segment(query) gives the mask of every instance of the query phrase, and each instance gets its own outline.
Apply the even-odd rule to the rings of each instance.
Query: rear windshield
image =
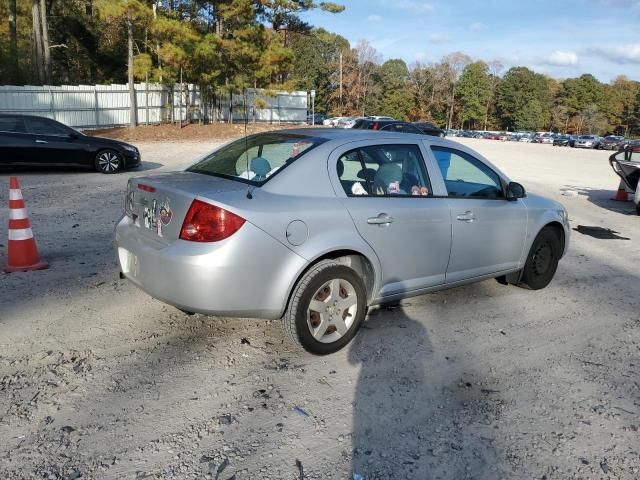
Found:
[[[301,156],[327,140],[323,138],[304,135],[272,132],[244,137],[224,146],[186,170],[191,172],[236,179],[243,182],[255,185],[262,185],[277,173]]]

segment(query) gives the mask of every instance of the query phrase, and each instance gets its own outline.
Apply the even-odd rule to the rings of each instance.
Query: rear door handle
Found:
[[[379,215],[375,217],[371,217],[367,219],[367,223],[369,224],[376,225],[380,225],[382,226],[387,225],[393,222],[394,221],[393,217],[390,216],[385,213],[380,213]]]
[[[46,144],[49,142],[42,140],[37,139],[36,138],[35,143],[42,144]]]
[[[472,211],[467,211],[463,214],[461,214],[457,216],[457,220],[462,221],[469,223],[473,222],[475,220],[475,216]]]

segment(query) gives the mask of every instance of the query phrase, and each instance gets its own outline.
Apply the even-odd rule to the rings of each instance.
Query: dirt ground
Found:
[[[533,292],[491,281],[409,299],[396,308],[373,308],[352,345],[337,354],[320,358],[297,351],[286,341],[278,321],[189,316],[142,293],[119,276],[112,245],[113,228],[120,215],[125,185],[129,176],[180,168],[212,148],[217,140],[177,142],[137,142],[145,162],[144,170],[109,176],[79,171],[43,171],[19,174],[40,252],[52,264],[49,270],[0,276],[0,478],[97,479],[188,478],[239,479],[640,479],[640,273],[640,217],[634,216],[632,204],[610,201],[618,184],[604,152],[469,139],[463,141],[484,154],[529,190],[560,200],[569,210],[572,225],[611,228],[624,239],[600,239],[574,231],[570,250],[550,287]],[[0,201],[7,204],[7,175],[0,177]],[[0,234],[0,263],[4,263],[6,233]],[[8,210],[0,209],[3,225]]]
[[[186,124],[182,126],[175,124],[167,124],[147,126],[142,125],[133,129],[127,127],[84,131],[87,135],[107,137],[137,144],[141,142],[180,141],[206,141],[206,142],[227,140],[235,138],[244,134],[246,125],[239,123],[230,124],[226,123],[215,123],[213,124]],[[307,128],[309,125],[289,124],[279,124],[247,123],[246,130],[248,134],[286,128]]]

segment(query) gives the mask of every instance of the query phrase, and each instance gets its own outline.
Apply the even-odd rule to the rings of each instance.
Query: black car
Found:
[[[553,146],[569,146],[569,143],[571,139],[571,136],[567,135],[559,135],[554,138],[553,142]]]
[[[413,122],[412,124],[422,131],[422,133],[433,136],[445,137],[446,133],[445,130],[439,128],[431,123],[427,122]]]
[[[318,125],[323,125],[323,121],[327,118],[326,115],[319,113],[314,113],[316,114],[311,114],[307,115],[307,124]]]
[[[384,120],[362,119],[357,120],[352,128],[357,129],[364,129],[397,132],[419,134],[425,134],[425,132],[412,123],[394,120]]]
[[[123,142],[105,138],[87,136],[59,122],[44,117],[0,114],[0,166],[75,166],[88,167],[107,174],[115,173],[124,169],[136,167],[142,163],[138,148]]]

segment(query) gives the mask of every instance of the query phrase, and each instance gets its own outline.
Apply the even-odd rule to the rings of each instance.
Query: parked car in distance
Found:
[[[314,113],[316,114],[309,114],[307,117],[307,124],[319,125],[323,125],[324,121],[327,117],[323,114],[319,113]]]
[[[380,120],[373,120],[365,118],[357,120],[352,128],[357,129],[369,130],[388,131],[403,133],[423,134],[428,135],[427,131],[434,131],[429,129],[422,130],[414,123],[398,121]]]
[[[393,121],[397,120],[392,117],[388,116],[367,116],[366,119],[377,121],[384,120]]]
[[[554,139],[553,134],[549,133],[543,133],[541,134],[536,134],[533,139],[531,143],[548,144],[553,144]]]
[[[282,319],[284,331],[291,340],[313,354],[333,353],[349,343],[364,320],[368,307],[490,278],[535,289],[547,287],[568,247],[570,231],[566,209],[559,203],[527,192],[482,156],[466,146],[437,137],[361,130],[317,129],[312,128],[262,133],[245,137],[218,148],[185,171],[131,178],[126,189],[124,214],[114,231],[117,256],[122,275],[153,297],[186,311],[225,316]]]
[[[534,138],[530,135],[521,135],[518,140],[520,142],[527,143],[531,143],[533,139]]]
[[[364,117],[359,116],[357,117],[344,117],[337,123],[336,127],[339,128],[344,128],[348,129],[353,128],[356,123],[360,120],[362,120],[366,118]]]
[[[621,150],[626,144],[625,138],[622,136],[615,136],[611,135],[603,138],[600,143],[598,148],[606,150]]]
[[[588,148],[595,149],[599,147],[600,141],[600,137],[596,135],[580,135],[575,141],[574,147],[579,148]]]
[[[327,118],[323,121],[323,125],[326,126],[330,126],[334,127],[336,124],[342,117],[329,117],[331,118]]]
[[[88,136],[57,121],[45,117],[4,114],[0,114],[0,166],[22,167],[37,166],[73,166],[90,168],[102,173],[113,174],[128,168],[133,168],[141,165],[141,155],[135,146],[116,140],[99,137]]]
[[[423,134],[439,137],[446,137],[446,131],[440,128],[429,122],[412,122],[412,124],[420,130]]]
[[[570,146],[570,143],[572,139],[572,136],[568,135],[558,135],[554,138],[553,142],[553,146]]]

